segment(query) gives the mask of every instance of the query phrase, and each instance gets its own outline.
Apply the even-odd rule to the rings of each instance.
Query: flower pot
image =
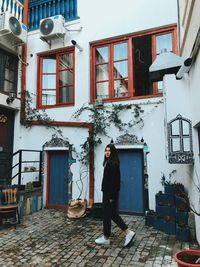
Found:
[[[176,236],[177,240],[188,242],[190,238],[190,230],[188,226],[180,226],[176,224]]]
[[[25,191],[25,185],[18,185],[18,191]]]
[[[32,183],[34,188],[37,188],[41,186],[41,183],[38,181],[33,181]]]
[[[154,211],[148,211],[145,216],[145,225],[150,226],[154,226],[155,225],[156,215]]]
[[[163,230],[166,234],[171,234],[175,235],[176,233],[176,226],[175,222],[171,221],[164,221]]]
[[[195,263],[200,257],[200,250],[182,250],[184,251],[179,251],[175,254],[174,258],[178,265],[178,267],[200,267],[200,263]]]

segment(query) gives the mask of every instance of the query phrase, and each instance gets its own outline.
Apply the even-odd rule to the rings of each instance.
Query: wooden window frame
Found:
[[[66,106],[72,106],[74,105],[75,93],[75,51],[74,47],[71,47],[63,49],[58,49],[53,51],[42,53],[38,53],[37,56],[37,101],[36,105],[37,109],[41,109],[56,108]],[[58,65],[58,56],[65,53],[68,54],[72,54],[73,58],[73,75],[72,94],[72,100],[71,102],[63,103],[59,103],[59,73],[60,73]],[[48,58],[50,56],[56,56],[56,103],[53,105],[42,105],[42,61],[44,58]]]
[[[134,46],[133,47],[132,41],[134,38],[151,35],[152,51],[152,63],[156,57],[156,36],[169,33],[172,33],[172,49],[174,53],[178,54],[177,47],[177,25],[170,25],[170,26],[148,30],[149,31],[144,31],[107,39],[102,40],[93,42],[90,43],[90,103],[94,103],[96,99],[96,61],[95,54],[96,48],[100,48],[104,46],[109,46],[109,53],[113,48],[115,44],[126,41],[128,46],[128,96],[124,97],[113,97],[114,92],[113,81],[114,83],[113,74],[113,70],[111,65],[113,61],[112,57],[109,56],[108,62],[109,68],[109,97],[101,99],[104,102],[114,102],[132,99],[138,99],[155,97],[159,97],[163,95],[163,93],[158,91],[157,87],[157,83],[153,83],[153,94],[148,95],[134,96],[135,91],[134,70],[133,62],[134,60],[133,50]]]
[[[17,89],[18,75],[18,60],[17,56],[6,51],[2,49],[0,49],[0,58],[1,56],[0,63],[0,93],[7,94],[9,94],[9,92],[6,92],[4,87],[5,75],[5,67],[2,61],[3,61],[5,56],[7,56],[13,59],[14,63],[14,79],[12,83],[13,84],[13,88],[11,92],[13,92],[17,93]]]

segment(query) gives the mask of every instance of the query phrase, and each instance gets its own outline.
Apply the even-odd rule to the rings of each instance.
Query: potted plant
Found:
[[[178,209],[177,217],[179,223],[177,227],[177,235],[181,236],[181,237],[184,242],[185,234],[189,235],[188,231],[189,231],[187,224],[186,226],[187,216],[187,211],[190,211],[197,215],[195,216],[200,216],[200,212],[194,208],[194,207],[193,203],[191,203],[189,198],[185,191],[183,189],[182,192],[179,192],[176,197],[176,201]],[[174,258],[178,265],[178,267],[200,267],[200,250],[193,250],[187,249],[189,250],[184,250],[176,252]],[[196,184],[196,187],[200,196],[200,186]]]
[[[177,262],[178,266],[179,267],[200,267],[200,250],[182,250],[177,252],[174,257],[176,262]]]

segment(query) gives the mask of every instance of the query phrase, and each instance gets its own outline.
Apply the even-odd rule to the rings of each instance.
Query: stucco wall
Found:
[[[193,127],[200,121],[199,113],[197,112],[198,100],[200,96],[199,92],[196,88],[198,87],[199,81],[199,75],[197,75],[197,70],[199,66],[199,58],[197,57],[196,66],[189,74],[185,74],[182,80],[176,80],[175,75],[166,75],[164,81],[165,85],[166,97],[166,121],[168,122],[179,114],[183,117],[191,120]],[[172,178],[176,181],[183,183],[188,193],[191,205],[197,212],[200,212],[200,208],[199,189],[196,187],[199,187],[200,179],[199,148],[197,131],[195,128],[192,128],[193,140],[194,164],[168,164],[166,165],[169,171],[176,168],[176,175]],[[195,216],[196,226],[196,234],[198,242],[200,241],[200,229],[199,227],[200,223],[199,216]]]
[[[84,104],[89,103],[90,87],[90,69],[89,65],[90,61],[89,47],[89,43],[94,41],[125,34],[177,23],[177,18],[176,1],[172,0],[167,0],[163,1],[157,0],[144,0],[138,1],[126,0],[122,1],[106,0],[99,1],[95,0],[85,0],[78,3],[78,14],[81,19],[73,22],[66,23],[67,29],[77,29],[83,27],[81,32],[67,31],[64,42],[65,47],[71,46],[71,39],[76,40],[83,48],[82,53],[75,48],[75,106],[46,109],[46,112],[52,119],[60,121],[67,121],[74,120],[71,116],[74,112]],[[165,163],[166,157],[166,138],[164,132],[164,116],[165,110],[162,98],[153,98],[149,99],[133,100],[130,101],[141,105],[144,110],[144,127],[130,130],[130,134],[136,134],[140,140],[142,136],[147,143],[150,151],[147,158],[148,163],[149,185],[150,208],[155,210],[155,193],[162,189],[160,181],[162,173],[166,171]],[[36,94],[37,88],[37,53],[38,53],[63,47],[62,40],[52,41],[51,49],[48,44],[40,40],[38,31],[29,32],[27,47],[27,59],[29,66],[25,69],[27,70],[26,89],[31,93]],[[51,139],[54,130],[39,126],[34,126],[29,130],[21,126],[16,125],[16,131],[14,147],[15,152],[19,148],[34,149],[41,149],[43,144]],[[101,197],[100,187],[103,169],[102,166],[104,146],[111,140],[106,137],[102,137],[103,144],[98,147],[95,152],[95,192],[94,201],[100,201]],[[88,133],[86,129],[61,127],[64,137],[68,137],[70,142],[80,151],[80,145],[85,139]],[[114,140],[121,134],[115,128],[108,129],[108,133]],[[78,160],[72,167],[74,174],[73,178],[78,179],[79,175],[78,171],[80,167]],[[77,197],[80,193],[76,184],[74,181],[73,188],[73,198]],[[88,179],[84,179],[84,191],[88,186]],[[128,120],[132,114],[127,114],[123,116]],[[85,115],[79,120],[87,120],[87,115]],[[129,103],[128,101],[122,103]]]

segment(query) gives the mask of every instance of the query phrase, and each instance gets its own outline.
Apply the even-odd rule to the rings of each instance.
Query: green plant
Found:
[[[198,216],[200,216],[200,212],[195,209],[193,204],[190,201],[190,199],[187,193],[188,192],[185,192],[183,184],[179,182],[176,182],[176,180],[172,181],[171,179],[176,172],[176,170],[171,170],[173,171],[169,174],[169,178],[167,181],[164,173],[162,173],[161,182],[162,185],[165,186],[171,185],[175,187],[175,193],[177,200],[177,201],[181,201],[182,203],[178,209],[182,211],[189,210],[191,211]],[[200,192],[200,186],[199,186],[195,184],[196,188],[197,188],[197,192]],[[198,180],[199,182],[199,179]]]
[[[141,125],[143,128],[143,120],[140,115],[145,111],[138,105],[132,104],[114,104],[107,106],[103,105],[100,107],[95,104],[87,106],[83,106],[73,114],[74,119],[78,119],[81,115],[85,111],[89,112],[88,118],[89,118],[87,122],[93,123],[93,132],[89,136],[84,143],[80,145],[81,149],[81,153],[77,155],[79,156],[79,161],[85,165],[88,165],[89,161],[89,155],[91,147],[95,147],[102,143],[101,136],[106,136],[110,138],[108,134],[108,130],[113,124],[120,131],[124,131],[132,129],[137,125]],[[122,121],[121,117],[122,113],[128,111],[126,110],[131,110],[132,116],[130,120],[126,122]]]
[[[169,175],[169,179],[167,180],[165,175],[166,174],[162,173],[161,182],[162,186],[169,185],[173,185],[174,184],[175,186],[176,182],[177,181],[173,181],[172,183],[171,179],[176,172],[175,168],[174,171],[173,169]]]
[[[31,127],[34,120],[39,121],[39,122],[47,127],[51,127],[56,128],[48,123],[51,121],[54,121],[46,114],[45,110],[40,111],[35,108],[33,108],[33,97],[31,97],[35,94],[28,92],[30,91],[26,91],[24,94],[26,95],[23,97],[25,100],[25,104],[24,102],[25,108],[24,120],[21,123],[27,128]]]

